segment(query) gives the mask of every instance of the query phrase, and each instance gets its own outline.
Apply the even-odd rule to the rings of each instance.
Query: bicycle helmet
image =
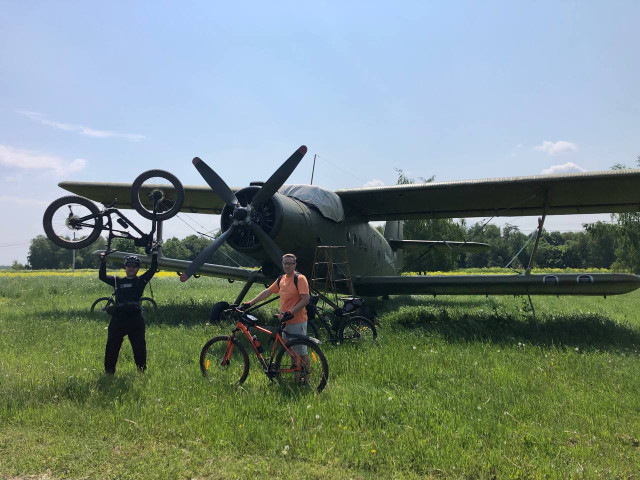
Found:
[[[140,260],[137,256],[133,255],[129,255],[124,258],[124,266],[130,265],[134,265],[134,266],[139,268],[141,264]]]

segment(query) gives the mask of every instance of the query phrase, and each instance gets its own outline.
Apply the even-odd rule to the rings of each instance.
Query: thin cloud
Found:
[[[64,160],[57,156],[16,148],[6,145],[0,144],[0,165],[26,170],[50,170],[54,171],[56,175],[61,176],[67,173],[81,171],[87,164],[87,160],[79,158],[69,162]]]
[[[377,187],[384,186],[384,182],[380,180],[376,179],[374,179],[364,184],[364,187]]]
[[[3,205],[8,203],[26,206],[44,206],[48,205],[48,202],[40,200],[29,198],[18,197],[2,195],[0,197],[0,201]]]
[[[105,130],[98,130],[81,125],[69,124],[53,121],[46,119],[44,115],[36,112],[26,111],[21,110],[16,112],[30,119],[38,122],[44,125],[52,127],[61,130],[75,132],[85,136],[96,138],[122,138],[135,142],[143,140],[145,138],[143,135],[122,133]]]
[[[578,150],[578,147],[575,143],[567,141],[561,141],[553,142],[545,140],[541,145],[534,147],[535,150],[543,151],[552,156],[562,154],[573,152]]]
[[[554,165],[549,168],[542,171],[543,174],[556,174],[569,173],[582,172],[587,171],[576,164],[572,162],[568,162],[561,165]]]

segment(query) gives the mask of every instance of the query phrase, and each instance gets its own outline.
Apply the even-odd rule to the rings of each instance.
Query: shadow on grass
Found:
[[[146,325],[166,325],[171,326],[176,325],[190,326],[201,325],[209,321],[210,306],[195,304],[170,304],[159,306],[157,312],[147,311],[143,313]],[[34,316],[44,319],[60,319],[79,318],[101,322],[109,322],[111,318],[109,315],[103,312],[92,312],[87,308],[71,308],[67,309],[54,309],[35,313]]]
[[[593,349],[640,352],[640,332],[626,325],[617,323],[605,315],[594,313],[585,313],[554,315],[544,315],[537,321],[531,317],[523,318],[507,313],[494,312],[452,313],[447,308],[409,307],[387,315],[385,323],[395,323],[409,329],[419,329],[437,334],[451,342],[470,342],[479,341],[513,345],[519,342],[536,345],[577,347],[587,350]]]

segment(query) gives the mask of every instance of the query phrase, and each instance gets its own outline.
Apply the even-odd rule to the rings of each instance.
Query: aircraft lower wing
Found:
[[[458,252],[481,253],[486,252],[491,250],[491,246],[485,243],[475,242],[445,241],[421,240],[391,240],[387,240],[393,250],[403,249],[405,252],[412,251],[424,251],[431,250],[441,252]]]
[[[549,215],[627,212],[640,210],[640,169],[553,175],[546,175],[447,182],[436,182],[339,190],[335,192],[341,199],[347,216],[367,221],[504,216],[524,216],[539,215],[545,212]]]
[[[423,295],[567,295],[604,296],[628,293],[640,287],[640,276],[630,274],[577,273],[573,274],[497,275],[452,275],[430,276],[375,276],[354,278],[353,284],[356,294],[360,296],[376,296],[410,294]],[[206,263],[199,269],[198,274],[248,282],[252,278],[256,283],[269,284],[274,280],[266,276],[261,271]],[[190,265],[190,261],[158,257],[159,268],[170,271],[183,272]],[[108,261],[121,263],[124,257],[132,253],[114,252],[107,257]],[[151,262],[151,256],[138,255],[143,265],[148,266]],[[97,250],[93,255],[99,255],[104,250]]]
[[[373,276],[354,279],[353,284],[356,294],[360,296],[376,296],[406,294],[441,295],[591,295],[604,296],[628,293],[640,287],[640,276],[629,274],[597,274],[577,273],[579,274],[491,275],[412,276]]]
[[[247,281],[251,279],[258,283],[269,284],[274,280],[263,275],[260,271],[214,264],[205,263],[198,271],[199,274],[232,280]],[[189,260],[181,260],[158,256],[158,263],[160,269],[171,271],[180,272],[184,272],[191,263]],[[137,255],[143,265],[149,266],[151,262],[151,257],[143,255],[124,252],[115,252],[106,257],[109,262],[118,262],[121,266],[124,258],[129,255]],[[105,250],[97,250],[92,254],[99,255]],[[175,281],[178,282],[177,276]]]

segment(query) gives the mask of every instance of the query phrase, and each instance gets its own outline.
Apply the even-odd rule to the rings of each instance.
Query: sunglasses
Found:
[[[286,266],[294,265],[297,263],[295,262],[282,262],[282,264]]]

